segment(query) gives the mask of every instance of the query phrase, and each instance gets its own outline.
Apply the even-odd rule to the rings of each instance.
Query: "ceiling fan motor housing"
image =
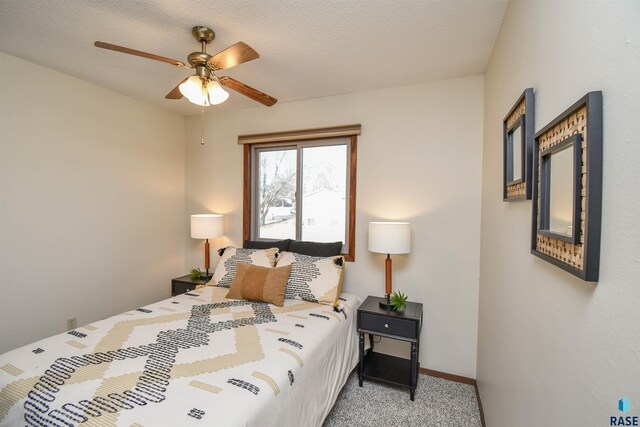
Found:
[[[199,76],[203,77],[209,76],[208,75],[207,61],[213,56],[203,52],[193,52],[187,58],[190,65],[196,70],[196,74],[201,75]]]
[[[196,74],[202,78],[209,78],[210,72],[207,66],[207,62],[213,56],[206,53],[206,45],[210,43],[215,37],[214,31],[207,27],[203,26],[194,26],[192,29],[192,34],[196,40],[202,44],[202,52],[193,52],[187,58],[190,65],[196,70]]]
[[[207,62],[212,56],[206,53],[206,45],[210,43],[215,37],[214,31],[207,27],[203,26],[194,26],[192,29],[192,34],[197,41],[201,43],[202,52],[193,52],[187,58],[189,63],[196,71],[196,75],[197,75],[204,79],[208,79],[210,73],[207,67]]]

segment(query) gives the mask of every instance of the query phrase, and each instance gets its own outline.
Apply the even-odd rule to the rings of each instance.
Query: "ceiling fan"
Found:
[[[201,26],[196,26],[191,29],[193,36],[201,45],[201,51],[189,54],[187,58],[188,64],[169,58],[125,47],[99,41],[94,42],[94,46],[167,63],[176,66],[195,70],[195,74],[182,80],[178,85],[165,96],[166,99],[181,99],[184,95],[192,103],[203,106],[215,105],[224,102],[230,95],[221,87],[224,86],[267,106],[272,106],[278,100],[233,78],[226,76],[218,76],[214,73],[259,58],[259,53],[243,42],[239,42],[213,56],[206,52],[206,47],[215,37],[214,31],[207,27]]]

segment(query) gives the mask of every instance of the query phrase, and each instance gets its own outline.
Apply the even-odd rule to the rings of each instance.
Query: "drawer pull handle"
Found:
[[[387,328],[390,326],[387,324],[385,324],[384,327]]]

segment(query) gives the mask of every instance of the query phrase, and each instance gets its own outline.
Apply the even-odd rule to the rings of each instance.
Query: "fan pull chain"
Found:
[[[205,107],[201,106],[201,145],[204,145],[204,108]]]

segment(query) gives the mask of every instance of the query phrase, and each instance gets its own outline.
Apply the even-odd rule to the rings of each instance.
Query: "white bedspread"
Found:
[[[357,340],[355,310],[361,301],[354,295],[342,294],[344,312],[336,312],[329,306],[295,300],[286,300],[282,308],[267,304],[225,299],[227,288],[207,287],[69,331],[0,355],[0,426],[34,425],[55,426],[95,425],[100,426],[320,426],[329,412],[348,376],[357,363]]]

